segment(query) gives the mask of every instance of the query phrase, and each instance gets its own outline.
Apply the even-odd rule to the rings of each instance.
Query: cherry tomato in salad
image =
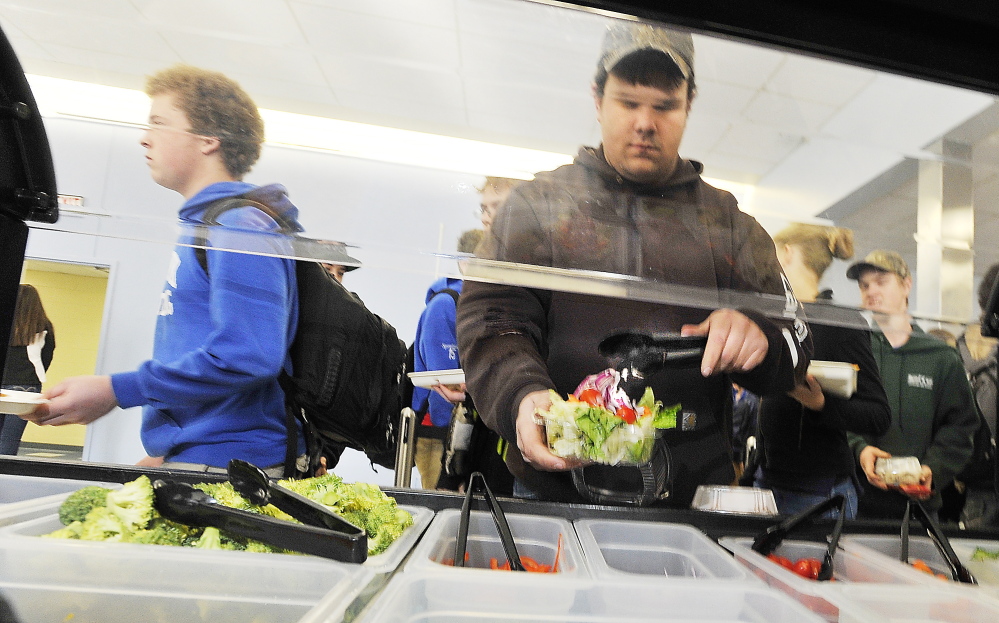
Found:
[[[616,413],[617,417],[621,418],[625,423],[630,424],[634,424],[636,420],[636,414],[635,410],[630,407],[626,406],[622,406],[617,409]]]
[[[581,401],[594,406],[603,406],[603,400],[600,392],[595,389],[591,388],[583,391],[576,397]]]

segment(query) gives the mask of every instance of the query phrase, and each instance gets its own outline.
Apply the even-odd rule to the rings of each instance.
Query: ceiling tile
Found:
[[[722,177],[722,179],[733,179],[730,175],[721,176],[713,175],[712,171],[724,170],[730,172],[738,172],[743,178],[737,181],[746,182],[750,179],[756,180],[768,173],[774,166],[774,162],[765,160],[716,152],[711,152],[700,161],[705,165],[705,174],[709,176]]]
[[[426,123],[445,124],[457,128],[467,125],[467,118],[463,108],[456,106],[444,106],[437,103],[420,102],[406,98],[404,93],[399,93],[400,97],[395,98],[363,92],[344,91],[337,91],[337,98],[343,106],[367,111],[371,113],[392,116],[396,120],[411,119]],[[385,125],[399,127],[399,125],[389,121]]]
[[[301,43],[301,33],[297,22],[284,0],[133,0],[150,24],[161,30],[184,32],[208,38],[216,38],[268,43],[272,45]]]
[[[692,107],[692,114],[705,114],[730,120],[741,117],[744,110],[758,91],[754,89],[707,80],[697,79],[697,92]]]
[[[996,100],[992,96],[946,86],[879,73],[876,78],[824,125],[822,129],[825,134],[845,140],[893,149],[903,153],[917,152],[975,114],[991,105]]]
[[[287,3],[293,7],[298,4],[310,4],[341,11],[394,20],[400,20],[435,27],[456,28],[455,7],[455,0],[421,0],[417,3],[410,0],[292,0]]]
[[[556,120],[561,117],[569,119],[592,119],[595,114],[593,101],[589,93],[550,88],[534,85],[504,83],[466,80],[466,91],[465,100],[470,111],[509,115],[513,118],[526,118],[536,116],[542,116]]]
[[[563,48],[549,46],[546,42],[533,42],[512,46],[510,40],[503,37],[488,35],[470,36],[463,34],[461,38],[461,74],[470,79],[482,81],[486,79],[509,83],[537,84],[589,93],[594,73],[594,63],[576,52]]]
[[[107,18],[135,20],[141,17],[131,0],[2,0],[0,4],[6,9],[48,13],[55,18],[62,19],[69,15],[77,15],[95,18],[102,17]]]
[[[16,55],[23,65],[26,58],[39,58],[49,60],[53,60],[53,56],[43,47],[30,38],[11,36],[9,32],[5,32],[12,47]]]
[[[720,38],[694,35],[695,53],[695,77],[697,82],[703,80],[748,87],[754,89],[761,88],[781,65],[784,55],[776,51],[729,41]]]
[[[801,143],[802,137],[797,135],[781,132],[772,128],[748,123],[733,125],[715,147],[716,152],[732,155],[748,157],[766,161],[776,162],[785,157]]]
[[[177,51],[184,62],[193,65],[208,68],[225,73],[236,72],[250,73],[249,69],[263,77],[307,84],[324,83],[323,74],[311,53],[306,50],[288,48],[266,44],[253,43],[222,38],[208,38],[193,34],[167,31],[162,34],[169,44]]]
[[[528,141],[542,135],[553,144],[543,147],[547,151],[575,155],[581,145],[597,146],[600,141],[599,127],[595,125],[592,115],[575,114],[570,118],[553,119],[550,114],[523,115],[516,117],[506,114],[485,113],[473,111],[469,113],[469,122],[473,127],[498,134],[524,137]]]
[[[91,67],[99,67],[108,71],[145,76],[158,70],[168,63],[160,60],[153,60],[132,55],[111,54],[90,50],[85,50],[74,47],[46,43],[42,46],[49,52],[49,56],[55,61],[68,64]],[[170,62],[179,62],[181,58],[177,57]]]
[[[513,47],[520,42],[543,43],[552,48],[561,48],[571,50],[595,67],[606,26],[613,20],[595,14],[566,7],[548,6],[542,3],[507,0],[457,0],[458,25],[464,38],[483,35],[503,38]]]
[[[744,112],[744,117],[751,122],[775,128],[785,132],[804,135],[814,133],[837,111],[834,107],[817,103],[795,99],[760,90],[747,106]]]
[[[876,72],[838,63],[796,55],[789,55],[766,84],[767,90],[775,93],[810,102],[818,102],[837,107],[844,105],[876,77]]]
[[[426,26],[400,20],[393,20],[335,10],[313,5],[296,4],[293,8],[311,47],[318,54],[332,56],[349,56],[370,58],[403,66],[418,67],[443,71],[458,69],[458,56],[457,33],[452,29]]]
[[[349,56],[321,57],[319,61],[326,80],[334,92],[348,91],[401,100],[405,99],[459,108],[464,107],[464,95],[462,82],[454,71],[433,71],[410,68],[374,60]]]
[[[679,151],[682,156],[691,158],[700,159],[706,154],[712,151],[719,141],[724,137],[731,125],[730,120],[724,116],[718,117],[704,113],[696,104],[689,117]]]
[[[139,28],[134,21],[123,19],[94,17],[82,15],[61,15],[57,13],[30,11],[12,11],[5,18],[27,36],[39,43],[52,43],[113,54],[139,56],[146,58],[163,60],[169,62],[176,59],[176,55],[160,36],[146,28]]]

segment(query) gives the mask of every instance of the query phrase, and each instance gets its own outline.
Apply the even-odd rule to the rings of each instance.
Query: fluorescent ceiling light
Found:
[[[347,156],[466,173],[531,180],[536,172],[550,170],[572,161],[573,157],[569,155],[412,131],[264,109],[260,110],[266,129],[266,143],[333,152]],[[149,98],[140,91],[34,75],[28,75],[28,80],[41,113],[45,117],[69,117],[132,125],[144,125],[148,119]]]

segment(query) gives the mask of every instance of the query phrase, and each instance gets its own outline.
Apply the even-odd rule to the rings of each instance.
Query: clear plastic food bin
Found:
[[[500,565],[506,562],[506,557],[492,517],[488,512],[472,511],[470,515],[467,544],[468,559],[463,569],[445,563],[453,560],[460,516],[459,510],[449,509],[438,513],[406,564],[405,571],[468,573],[497,575],[508,572],[490,570],[489,563],[491,558],[496,558]],[[528,573],[532,577],[561,575],[572,576],[589,576],[581,549],[571,524],[563,518],[517,514],[505,514],[520,555],[529,557],[541,564],[550,565],[554,563],[560,536],[562,545],[557,572],[552,574]]]
[[[759,582],[745,566],[738,564],[730,554],[693,526],[679,524],[586,519],[574,521],[574,525],[590,570],[595,578],[622,578],[638,575],[648,577],[654,576],[671,579],[726,580]]]
[[[967,591],[957,591],[942,587],[937,589],[926,587],[894,587],[889,590],[871,585],[851,585],[843,588],[837,596],[840,607],[840,623],[956,623],[980,623],[999,621],[999,604],[979,599]]]
[[[866,583],[882,585],[882,591],[887,586],[926,586],[925,581],[901,565],[866,552],[837,549],[833,559],[835,582],[820,582],[804,578],[768,559],[752,549],[753,538],[721,537],[719,544],[733,553],[738,561],[749,568],[768,585],[785,593],[801,603],[810,610],[830,621],[839,621],[839,609],[835,602],[839,591],[852,583]],[[784,540],[773,553],[788,558],[793,562],[803,558],[823,559],[827,550],[827,544],[811,541]]]
[[[314,557],[180,548],[164,546],[5,537],[0,539],[0,590],[16,610],[21,623],[62,621],[74,623],[169,622],[204,621],[214,623],[234,622],[297,621],[324,598],[336,602],[335,614],[341,614],[374,573],[362,566],[343,564]]]
[[[618,623],[625,621],[640,623],[709,621],[713,623],[740,622],[794,623],[820,623],[821,619],[787,597],[758,584],[721,582],[671,584],[641,580],[602,580],[565,576],[538,583],[533,574],[470,574],[412,573],[408,571],[393,578],[382,594],[361,614],[358,623],[406,622],[411,623],[477,623],[543,621],[547,623]]]
[[[428,508],[405,505],[398,506],[413,515],[414,524],[409,528],[381,554],[370,556],[361,566],[375,573],[385,573],[393,571],[402,561],[412,548],[433,518],[434,512]],[[63,527],[56,513],[59,504],[47,506],[45,515],[32,518],[22,513],[19,521],[0,529],[0,539],[13,538],[27,538],[32,542],[37,542],[40,536],[50,533]],[[98,548],[108,546],[147,547],[165,548],[169,546],[148,546],[123,543],[107,543],[65,540],[47,540],[43,542],[56,544],[67,543],[81,547],[94,547]],[[289,556],[286,554],[261,554],[267,556]],[[191,548],[171,548],[170,549],[190,550]]]

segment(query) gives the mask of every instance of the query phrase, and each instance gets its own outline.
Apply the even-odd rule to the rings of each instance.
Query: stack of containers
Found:
[[[21,623],[59,621],[112,623],[137,621],[154,622],[208,621],[216,623],[253,621],[257,623],[297,621],[323,603],[326,620],[339,622],[349,605],[374,579],[396,570],[433,518],[433,511],[423,507],[399,506],[414,515],[414,524],[384,552],[360,564],[343,563],[314,556],[211,550],[165,546],[39,538],[61,527],[57,512],[66,493],[22,506],[19,513],[7,514],[7,525],[0,529],[0,593],[13,605]],[[76,481],[72,490],[94,483]]]

